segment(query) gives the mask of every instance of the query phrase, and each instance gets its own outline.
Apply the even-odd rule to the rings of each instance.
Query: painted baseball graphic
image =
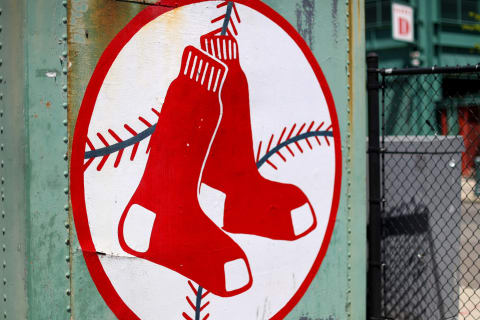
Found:
[[[114,39],[101,58],[86,91],[75,129],[71,165],[71,184],[73,211],[79,240],[93,280],[112,311],[121,319],[282,319],[296,305],[313,279],[325,255],[332,232],[339,200],[341,173],[340,134],[333,99],[319,67],[307,45],[288,23],[271,9],[258,1],[208,1],[191,0],[179,6],[151,6],[140,13]]]

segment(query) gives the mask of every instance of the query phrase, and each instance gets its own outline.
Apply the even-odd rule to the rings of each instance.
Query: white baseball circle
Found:
[[[330,147],[322,136],[321,146],[312,138],[312,151],[305,141],[300,141],[303,154],[293,144],[294,158],[287,152],[281,152],[288,159],[285,163],[277,154],[271,158],[278,171],[266,164],[259,171],[267,179],[296,185],[307,195],[315,211],[318,224],[316,229],[301,239],[294,241],[278,241],[250,235],[229,234],[241,247],[248,257],[253,277],[253,285],[247,292],[226,299],[210,294],[204,299],[211,302],[201,314],[210,314],[210,319],[269,319],[279,311],[294,295],[310,270],[320,250],[329,219],[334,189],[335,163],[334,139],[329,138]],[[123,140],[132,136],[124,127],[126,123],[139,133],[147,127],[137,119],[140,115],[152,123],[156,123],[157,116],[151,111],[152,107],[160,111],[168,87],[178,74],[183,50],[188,44],[200,48],[199,37],[219,26],[209,22],[226,8],[215,8],[220,1],[191,4],[165,13],[144,26],[123,48],[111,67],[100,90],[88,129],[88,136],[97,149],[103,146],[96,133],[101,133],[111,145],[117,142],[107,131],[112,128]],[[148,261],[132,257],[122,250],[118,241],[117,229],[120,216],[139,183],[148,157],[146,150],[148,143],[148,139],[141,142],[134,161],[129,160],[132,147],[126,148],[118,169],[113,166],[117,154],[112,154],[100,172],[95,170],[101,158],[96,159],[84,173],[86,205],[89,225],[96,250],[107,254],[99,256],[101,263],[118,294],[132,311],[141,319],[181,319],[184,311],[192,317],[193,313],[186,300],[186,296],[194,297],[186,278],[168,269]],[[298,46],[284,30],[263,15],[248,7],[236,4],[242,21],[237,25],[240,62],[249,82],[254,153],[260,142],[267,143],[273,133],[278,138],[284,127],[325,122],[325,129],[332,123],[324,95],[313,70]],[[207,189],[199,200],[206,213],[218,226],[222,227],[222,212],[218,207],[223,195]],[[148,235],[153,223],[148,217],[136,224],[145,226],[145,232],[131,231],[134,243],[136,234]],[[140,248],[145,245],[145,239],[138,239]]]

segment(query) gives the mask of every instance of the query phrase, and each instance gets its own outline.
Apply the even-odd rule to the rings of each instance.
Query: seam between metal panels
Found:
[[[71,313],[72,299],[72,281],[71,277],[72,261],[72,253],[71,240],[72,232],[70,226],[69,197],[68,148],[69,144],[68,133],[68,123],[67,119],[68,105],[68,62],[68,32],[67,4],[68,4],[67,0],[63,0],[62,4],[64,8],[64,16],[62,20],[64,26],[62,35],[63,45],[63,53],[62,51],[63,64],[62,73],[65,80],[63,88],[62,87],[64,101],[62,106],[64,110],[64,115],[65,117],[62,123],[65,128],[65,135],[64,140],[66,148],[65,149],[65,153],[62,155],[66,166],[64,174],[65,180],[65,184],[64,193],[66,198],[65,201],[65,210],[67,214],[65,225],[67,232],[67,238],[65,242],[68,248],[68,254],[66,261],[68,264],[68,270],[65,276],[68,282],[68,288],[66,291],[67,296],[69,296],[69,304],[67,307],[67,312]]]
[[[345,3],[347,9],[346,16],[347,40],[347,88],[348,92],[347,99],[347,126],[346,149],[347,183],[347,198],[346,202],[347,206],[347,279],[346,302],[346,312],[348,320],[352,318],[352,266],[352,207],[351,203],[352,199],[352,174],[351,170],[352,162],[352,147],[353,125],[353,98],[353,79],[352,75],[353,71],[353,67],[352,63],[353,59],[353,31],[351,26],[353,14],[352,9],[353,4],[348,0]]]
[[[1,198],[2,206],[1,204],[2,230],[2,253],[3,259],[2,268],[3,280],[2,284],[3,298],[3,303],[2,307],[3,311],[3,316],[6,320],[7,316],[7,297],[6,260],[6,230],[5,207],[5,179],[3,174],[4,170],[4,163],[3,156],[4,148],[3,139],[4,129],[3,125],[4,107],[3,95],[4,83],[2,66],[3,62],[2,55],[3,45],[0,40],[0,107],[0,129],[1,141],[0,148],[2,155],[0,164],[1,168],[1,189],[0,187]],[[2,9],[0,7],[0,22],[3,22]],[[0,26],[0,37],[3,32],[1,23]]]
[[[69,142],[68,135],[67,107],[68,109],[67,97],[68,85],[67,87],[68,77],[67,78],[68,70],[68,45],[67,22],[68,22],[67,15],[67,0],[62,0],[62,5],[64,9],[62,20],[62,40],[58,42],[62,49],[60,60],[62,67],[62,78],[63,84],[61,93],[63,100],[62,106],[64,114],[64,119],[61,125],[65,127],[65,134],[62,141],[65,143],[65,152],[62,156],[65,162],[65,169],[64,173],[65,183],[64,191],[65,197],[65,202],[64,209],[67,215],[66,218],[65,227],[67,232],[67,236],[65,243],[68,249],[68,254],[65,259],[68,266],[65,276],[68,283],[68,286],[64,293],[69,297],[69,302],[66,308],[67,313],[71,313],[72,299],[71,291],[72,293],[71,267],[72,269],[71,260],[72,253],[71,242],[71,234],[69,208],[69,185],[68,158],[68,150]]]

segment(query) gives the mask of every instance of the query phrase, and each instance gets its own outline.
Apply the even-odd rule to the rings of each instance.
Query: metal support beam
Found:
[[[379,90],[380,88],[378,78],[378,56],[375,52],[367,55],[367,69],[368,111],[368,148],[369,152],[368,157],[369,173],[369,215],[368,238],[368,259],[369,263],[368,270],[367,319],[376,319],[381,318],[381,216],[380,163],[380,146],[379,137],[380,133],[379,126],[380,121],[379,112]]]

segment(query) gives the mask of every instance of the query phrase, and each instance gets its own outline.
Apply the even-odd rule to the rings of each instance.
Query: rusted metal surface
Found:
[[[69,78],[68,87],[69,106],[68,111],[68,125],[69,137],[73,137],[74,127],[85,89],[100,56],[115,35],[139,12],[144,9],[144,5],[113,0],[70,0],[68,8],[68,31],[69,53],[68,74]],[[88,271],[75,233],[72,212],[70,211],[70,223],[72,227],[71,242],[71,272],[72,290],[71,294],[72,300],[72,318],[77,319],[96,319],[100,320],[115,319],[113,314],[103,301],[91,279]],[[72,149],[70,143],[69,154]]]
[[[123,2],[132,2],[130,3],[140,4],[149,5],[161,3],[161,1],[155,0],[118,0],[116,1]]]

